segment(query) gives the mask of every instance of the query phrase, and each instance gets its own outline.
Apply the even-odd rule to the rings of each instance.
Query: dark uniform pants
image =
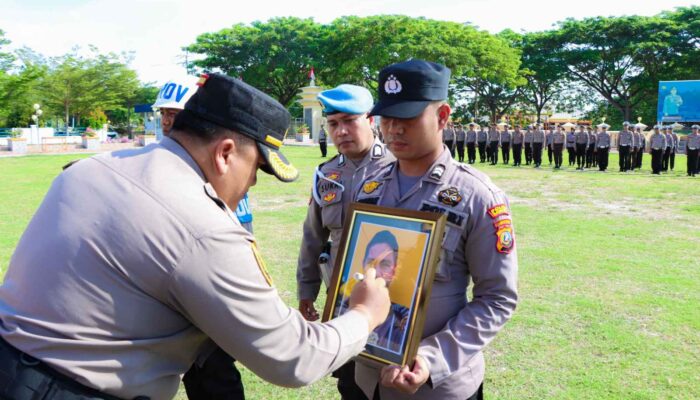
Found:
[[[599,169],[600,171],[604,171],[607,169],[609,160],[609,147],[600,147],[597,149],[598,157],[598,163]]]
[[[643,148],[639,148],[637,153],[636,166],[637,169],[641,169],[642,167],[644,150],[646,150]]]
[[[480,162],[483,163],[486,161],[487,155],[486,146],[486,142],[478,142],[478,149],[480,158]]]
[[[698,166],[700,150],[698,149],[690,150],[692,149],[687,149],[687,172],[688,176],[694,176],[699,173]]]
[[[636,167],[637,159],[637,154],[638,148],[634,147],[631,147],[629,158],[630,158],[629,167],[628,169],[633,171]]]
[[[623,172],[627,171],[629,168],[630,150],[630,146],[619,146],[619,163],[620,171]]]
[[[663,171],[668,171],[669,162],[671,151],[670,147],[667,147],[665,150],[663,157],[662,168]]]
[[[560,168],[563,162],[563,144],[555,144],[557,143],[553,144],[553,156],[555,164],[555,168]]]
[[[669,158],[670,158],[670,170],[673,171],[675,164],[675,151],[671,151]]]
[[[652,149],[651,151],[652,163],[652,173],[655,174],[659,174],[661,171],[663,167],[663,150],[661,149]]]
[[[202,366],[193,365],[183,377],[183,383],[189,400],[241,400],[245,399],[244,390],[240,374],[235,365],[235,359],[218,347],[206,360]]]
[[[323,140],[325,141],[319,141],[319,146],[321,151],[322,157],[326,157],[327,153],[327,141]]]
[[[355,381],[355,364],[353,361],[349,361],[332,373],[332,376],[338,379],[337,388],[343,400],[368,400],[364,393]]]
[[[115,397],[100,392],[94,389],[85,386],[57,372],[38,360],[16,349],[0,337],[0,399],[7,400],[120,400]],[[135,399],[148,399],[145,397],[138,397]]]
[[[510,142],[503,142],[501,145],[503,161],[504,164],[508,164],[510,160]]]
[[[464,160],[464,141],[457,141],[456,144],[456,148],[458,156],[458,160],[459,162],[463,162]]]
[[[464,400],[482,400],[484,399],[483,392],[483,381],[482,383],[474,394]],[[379,389],[379,385],[377,385],[375,389],[375,391],[373,395],[373,400],[381,400],[380,395]]]
[[[552,164],[553,158],[553,144],[550,144],[548,145],[547,146],[548,160],[550,165]]]
[[[543,143],[534,142],[533,145],[533,160],[536,167],[540,167],[542,160],[542,149]]]
[[[445,140],[444,143],[447,146],[450,151],[453,158],[454,158],[455,153],[454,144],[454,140]]]
[[[592,145],[589,145],[586,151],[586,163],[585,168],[589,168],[593,165],[594,159],[594,157],[595,145],[590,144]]]
[[[518,144],[513,144],[513,155],[514,165],[518,166],[521,165],[522,157],[522,143]]]
[[[580,143],[582,144],[577,143],[576,146],[576,159],[577,167],[579,168],[583,168],[585,163],[585,159],[587,146],[585,143]]]
[[[525,143],[524,147],[525,151],[524,150],[525,154],[526,165],[530,165],[530,162],[531,164],[533,158],[532,147],[531,143]]]
[[[571,166],[575,164],[576,160],[576,151],[575,147],[571,146],[573,147],[567,147],[568,155],[569,166]]]
[[[499,142],[497,141],[491,141],[490,144],[491,161],[492,165],[496,165],[498,162],[498,146]]]
[[[472,143],[467,143],[467,150],[468,162],[471,164],[475,163],[476,157],[476,146],[475,142],[470,142]]]

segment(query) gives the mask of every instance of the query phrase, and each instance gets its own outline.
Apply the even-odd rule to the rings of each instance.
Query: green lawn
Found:
[[[486,397],[492,399],[700,399],[700,190],[700,178],[685,177],[685,156],[677,157],[676,171],[662,176],[651,176],[648,155],[642,172],[628,173],[564,170],[554,171],[545,164],[538,170],[527,167],[478,165],[510,196],[516,231],[520,264],[520,302],[513,318],[487,350]],[[293,184],[281,184],[262,173],[251,193],[255,232],[273,279],[285,301],[295,307],[295,265],[313,168],[320,160],[317,148],[287,147],[285,152],[301,171],[301,178]],[[0,159],[3,182],[0,188],[0,267],[4,273],[15,244],[61,165],[79,156],[32,156]],[[242,367],[247,395],[249,399],[335,399],[334,379],[328,378],[310,387],[298,390],[282,389],[266,384]],[[617,156],[611,155],[610,170],[617,171]]]

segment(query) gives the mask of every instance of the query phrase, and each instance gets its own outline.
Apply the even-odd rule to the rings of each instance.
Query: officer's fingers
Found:
[[[400,369],[395,366],[387,366],[382,369],[380,373],[380,381],[382,385],[390,387],[394,385],[394,380],[398,377],[400,373]]]
[[[376,277],[376,269],[371,267],[365,271],[365,279],[370,282],[372,282]]]
[[[386,287],[386,283],[385,279],[380,277],[375,280],[375,285],[380,288],[384,288]]]

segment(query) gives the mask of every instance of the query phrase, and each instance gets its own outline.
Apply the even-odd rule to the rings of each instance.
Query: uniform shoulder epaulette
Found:
[[[487,175],[473,167],[467,164],[459,163],[459,168],[464,171],[477,181],[484,185],[490,192],[495,193],[501,191],[491,180]]]
[[[336,154],[336,155],[325,161],[319,164],[318,167],[320,170],[324,165],[328,164],[339,157],[340,155],[341,154]]]

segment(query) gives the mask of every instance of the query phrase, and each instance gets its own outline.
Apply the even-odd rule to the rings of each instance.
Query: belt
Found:
[[[119,400],[118,398],[85,386],[55,371],[42,362],[15,348],[0,337],[0,399],[27,400]],[[140,396],[134,400],[146,400],[149,398]]]

